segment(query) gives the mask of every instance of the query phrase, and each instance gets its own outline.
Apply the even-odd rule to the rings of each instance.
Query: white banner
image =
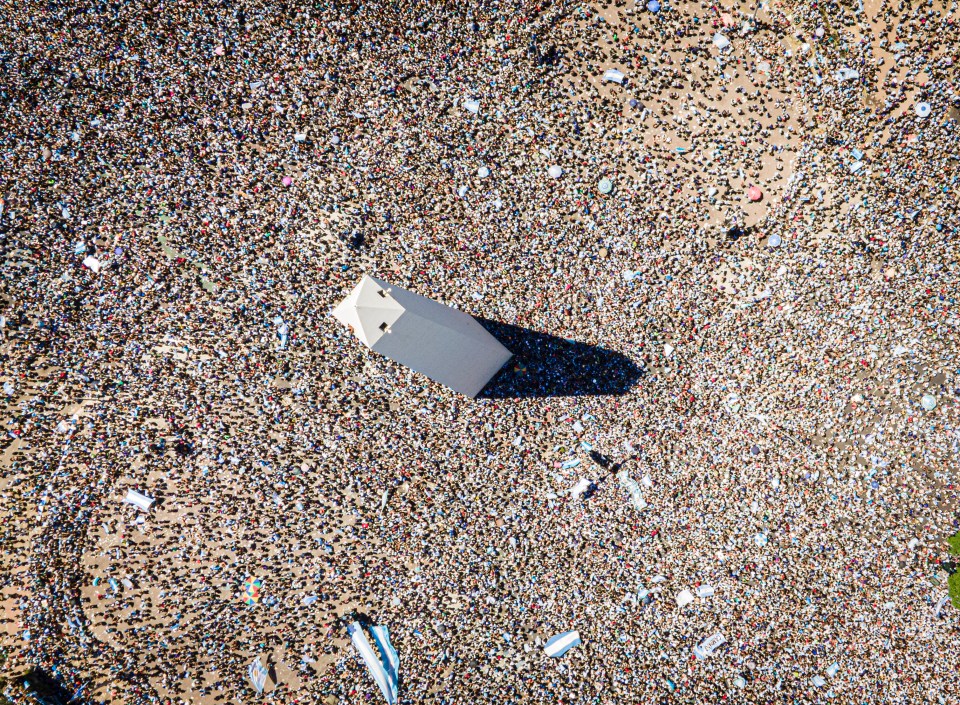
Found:
[[[693,648],[694,655],[699,659],[703,659],[713,654],[717,648],[726,642],[725,636],[718,632],[706,638]]]

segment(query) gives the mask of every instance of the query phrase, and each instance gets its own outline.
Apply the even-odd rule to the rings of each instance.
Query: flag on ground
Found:
[[[559,658],[572,648],[581,644],[582,642],[578,631],[574,630],[559,634],[548,640],[544,646],[544,650],[549,657]]]
[[[262,694],[265,686],[268,673],[267,669],[261,663],[258,656],[253,663],[249,666],[248,671],[251,680],[258,694]]]

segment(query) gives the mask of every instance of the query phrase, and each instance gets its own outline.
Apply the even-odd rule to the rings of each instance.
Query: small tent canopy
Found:
[[[146,512],[150,510],[154,504],[156,500],[134,490],[128,490],[123,502],[131,504],[135,506],[139,509]]]

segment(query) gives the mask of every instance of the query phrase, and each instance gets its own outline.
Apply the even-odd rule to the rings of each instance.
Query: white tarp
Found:
[[[544,646],[544,651],[548,657],[558,658],[563,656],[566,652],[582,643],[579,633],[575,630],[559,634],[549,639]]]
[[[475,397],[513,355],[470,315],[365,274],[360,282],[332,312],[334,317],[349,328],[367,347],[468,397]]]
[[[480,105],[479,101],[475,100],[467,100],[463,102],[463,107],[468,111],[474,114],[479,114]]]
[[[383,626],[372,627],[371,632],[383,661],[375,654],[365,633],[359,622],[355,622],[348,626],[348,632],[355,647],[363,659],[367,667],[389,705],[393,705],[397,700],[399,658],[389,641],[388,630]]]
[[[155,502],[155,500],[139,492],[132,490],[128,490],[123,502],[133,505],[145,512],[150,510]]]
[[[721,633],[717,632],[701,641],[698,645],[693,648],[693,652],[696,657],[700,659],[704,659],[713,654],[717,648],[726,642],[725,638]]]
[[[728,38],[718,32],[713,38],[713,44],[719,48],[717,49],[723,50],[730,46],[730,42]]]
[[[261,664],[259,656],[257,657],[253,663],[249,666],[248,671],[249,676],[258,694],[262,694],[265,686],[268,673],[267,669]]]
[[[681,608],[695,601],[694,595],[688,590],[684,589],[677,594],[676,599],[677,605]]]
[[[697,597],[703,598],[712,596],[715,594],[715,590],[712,586],[708,585],[702,585],[697,587],[695,592]]]
[[[102,267],[102,263],[96,258],[92,256],[88,256],[83,260],[83,264],[95,273],[99,273]]]

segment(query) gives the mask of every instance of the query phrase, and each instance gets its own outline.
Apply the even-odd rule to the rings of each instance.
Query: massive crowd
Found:
[[[401,703],[753,702],[956,703],[957,613],[946,597],[947,536],[957,532],[958,386],[958,27],[955,3],[876,0],[849,3],[543,2],[408,3],[178,2],[27,2],[3,6],[0,231],[0,575],[2,669],[38,665],[87,703],[357,703],[382,697],[346,637],[345,622],[357,616],[388,627],[401,659]],[[369,351],[328,315],[365,271],[511,329],[518,355],[480,400],[465,399]],[[545,639],[575,628],[584,642],[559,660],[543,654]],[[246,673],[256,656],[272,669],[266,695],[257,696]],[[121,501],[129,488],[159,501],[147,514]],[[691,649],[717,631],[727,642],[705,659]],[[263,581],[259,603],[243,602],[245,578]],[[690,604],[678,607],[677,593],[710,586]]]

